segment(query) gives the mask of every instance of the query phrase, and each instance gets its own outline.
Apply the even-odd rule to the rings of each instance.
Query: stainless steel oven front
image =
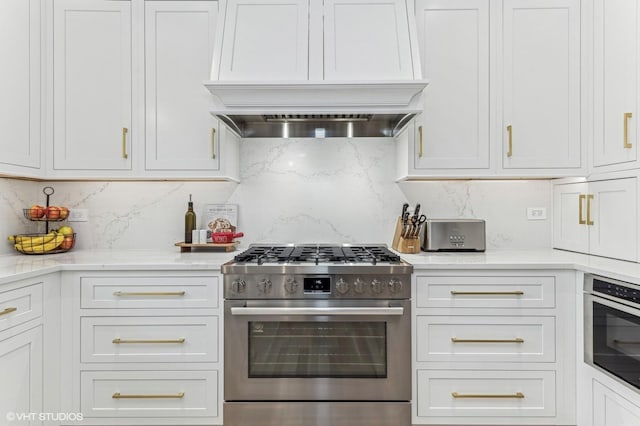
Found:
[[[633,387],[636,391],[640,392],[640,285],[625,282],[613,279],[587,274],[584,283],[584,304],[585,322],[584,326],[585,362],[599,369],[609,375]]]
[[[273,425],[341,425],[341,416],[348,425],[410,425],[411,378],[410,331],[410,300],[331,300],[225,300],[225,424],[258,425],[275,411],[282,410],[283,416]],[[304,422],[305,415],[312,421]]]

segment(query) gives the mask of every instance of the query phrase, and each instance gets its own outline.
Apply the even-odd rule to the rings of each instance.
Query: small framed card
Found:
[[[236,232],[238,221],[238,204],[205,204],[203,217],[205,221],[203,225],[208,230],[212,232]]]

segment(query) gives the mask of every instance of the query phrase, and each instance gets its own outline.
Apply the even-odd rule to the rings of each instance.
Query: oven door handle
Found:
[[[300,316],[316,316],[320,315],[327,316],[347,315],[358,316],[402,316],[404,313],[404,307],[231,307],[231,315],[258,316],[258,315],[279,316],[289,316],[293,315]]]

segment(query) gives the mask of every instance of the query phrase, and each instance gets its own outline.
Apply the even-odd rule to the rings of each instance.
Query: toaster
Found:
[[[427,219],[423,227],[422,244],[421,246],[424,251],[462,251],[485,252],[485,221],[480,219]]]

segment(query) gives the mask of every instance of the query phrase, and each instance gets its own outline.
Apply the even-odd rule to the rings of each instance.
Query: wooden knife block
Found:
[[[413,254],[421,252],[420,241],[419,236],[407,238],[402,237],[403,226],[402,223],[402,218],[398,217],[396,224],[395,231],[392,244],[392,248],[399,252],[404,253],[408,253]]]

